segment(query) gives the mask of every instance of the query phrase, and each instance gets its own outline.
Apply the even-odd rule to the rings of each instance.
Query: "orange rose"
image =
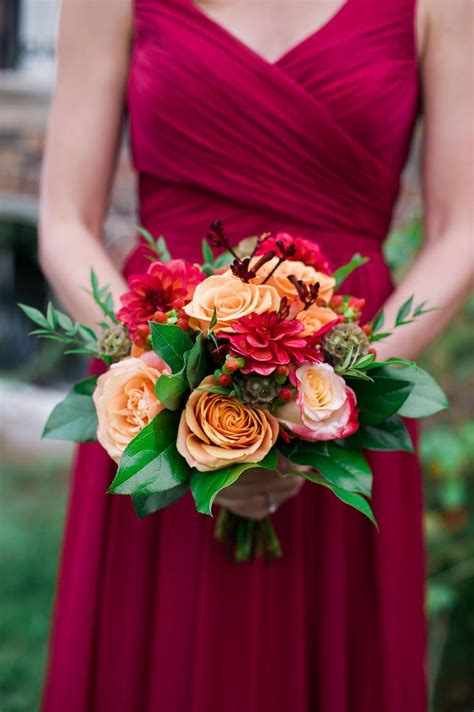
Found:
[[[203,472],[210,471],[238,463],[258,463],[264,458],[276,441],[279,431],[278,421],[268,411],[245,404],[241,404],[236,398],[208,391],[194,390],[191,394],[181,417],[177,439],[177,449],[191,467]],[[199,384],[203,387],[215,386],[216,382],[213,376],[208,376]]]
[[[223,275],[212,275],[197,285],[191,302],[183,308],[190,318],[189,325],[194,329],[207,329],[211,321],[215,308],[217,315],[216,331],[223,330],[232,331],[232,322],[250,314],[278,310],[280,301],[277,291],[272,286],[246,283],[227,272]]]
[[[331,276],[321,272],[317,272],[313,267],[306,265],[301,261],[286,260],[279,266],[266,283],[274,287],[281,298],[285,296],[291,301],[295,300],[298,296],[297,291],[293,285],[288,279],[289,275],[293,275],[299,280],[301,280],[307,284],[319,282],[320,284],[319,297],[329,303],[334,291],[335,279]],[[277,263],[278,258],[275,258],[262,266],[259,270],[256,278],[251,282],[258,283],[263,282],[273,269]]]
[[[300,336],[304,337],[309,336],[317,332],[325,325],[337,319],[338,315],[329,308],[313,305],[306,310],[300,311],[295,317],[304,325],[305,329]]]
[[[139,358],[130,357],[112,365],[107,372],[99,376],[93,398],[98,418],[97,438],[112,459],[118,462],[124,450],[129,443],[163,408],[154,391],[154,384],[163,373],[171,374],[171,368],[153,352],[148,352]]]

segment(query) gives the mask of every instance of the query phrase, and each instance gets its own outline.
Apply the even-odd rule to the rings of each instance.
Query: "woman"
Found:
[[[469,0],[452,3],[419,0],[363,0],[306,3],[215,0],[204,7],[187,0],[64,0],[61,14],[57,83],[51,111],[42,182],[41,219],[41,263],[62,302],[74,317],[93,325],[98,317],[84,292],[91,266],[119,299],[127,284],[105,250],[101,238],[124,113],[129,114],[133,162],[139,177],[140,222],[155,234],[165,234],[175,256],[199,260],[201,239],[211,221],[220,217],[235,240],[265,230],[283,230],[317,240],[335,266],[359,250],[372,259],[352,276],[347,290],[366,298],[369,317],[384,303],[389,323],[409,295],[444,308],[397,332],[379,350],[379,356],[417,357],[447,324],[465,296],[472,273],[472,78],[468,72],[473,10]],[[96,443],[79,449],[66,533],[43,705],[45,712],[242,712],[422,712],[425,708],[425,653],[421,482],[416,457],[405,453],[377,454],[370,459],[375,470],[374,504],[381,533],[325,491],[257,472],[222,493],[219,503],[246,517],[260,518],[278,504],[274,520],[286,554],[281,561],[238,566],[228,561],[212,536],[213,521],[195,513],[189,497],[140,523],[127,498],[105,496],[114,466]],[[424,107],[424,247],[406,278],[394,291],[381,254],[416,118]],[[127,260],[126,275],[145,269],[147,263],[139,246]]]

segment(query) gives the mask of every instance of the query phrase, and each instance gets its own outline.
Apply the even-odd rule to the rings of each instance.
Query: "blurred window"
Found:
[[[11,69],[17,66],[19,55],[19,0],[3,0],[0,4],[0,69]]]

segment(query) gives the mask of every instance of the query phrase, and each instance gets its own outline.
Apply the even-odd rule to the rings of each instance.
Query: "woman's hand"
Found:
[[[278,471],[272,471],[261,468],[257,468],[246,471],[237,482],[222,491],[216,498],[215,502],[235,514],[250,519],[260,520],[268,516],[285,502],[298,494],[306,480],[294,472],[311,469],[291,464],[286,459],[279,456]]]

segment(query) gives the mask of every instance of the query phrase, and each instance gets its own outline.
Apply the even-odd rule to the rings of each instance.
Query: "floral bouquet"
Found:
[[[265,468],[286,476],[298,475],[333,492],[335,496],[376,523],[370,504],[372,473],[363,450],[414,450],[402,417],[421,418],[447,407],[446,397],[432,378],[414,363],[400,359],[378,362],[373,344],[392,333],[383,330],[383,312],[370,323],[360,324],[364,300],[340,291],[346,277],[367,260],[359,255],[333,272],[317,244],[285,233],[249,238],[232,249],[221,222],[215,222],[203,244],[203,266],[171,258],[163,238],[155,239],[145,229],[137,228],[147,243],[151,262],[146,272],[129,277],[129,291],[121,297],[121,309],[116,313],[108,287],[100,287],[93,271],[91,277],[91,294],[104,316],[96,332],[49,305],[46,313],[20,305],[39,328],[31,333],[39,337],[58,340],[68,345],[68,353],[84,353],[98,357],[108,366],[104,373],[81,380],[54,409],[45,426],[44,437],[85,442],[97,440],[119,466],[108,492],[131,496],[138,516],[144,517],[179,500],[190,489],[198,512],[210,515],[215,497],[251,468]],[[282,554],[271,520],[249,521],[221,508],[215,532],[239,561],[250,560],[261,552],[272,558]],[[394,328],[409,323],[428,310],[410,299],[399,309]]]

